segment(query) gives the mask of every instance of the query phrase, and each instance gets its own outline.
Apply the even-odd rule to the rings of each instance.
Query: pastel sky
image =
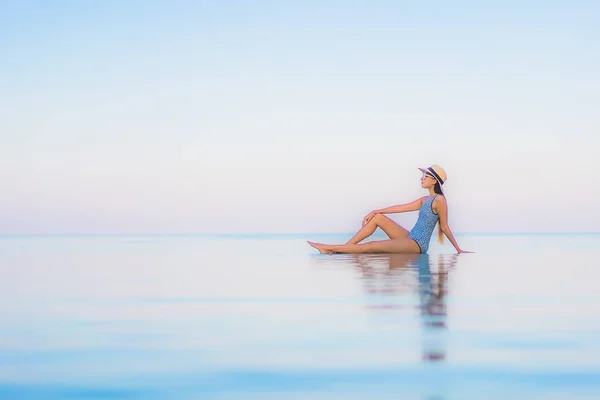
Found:
[[[450,224],[454,232],[599,231],[600,69],[600,2],[594,1],[215,1],[0,1],[0,187],[0,234],[113,233],[351,232],[371,209],[408,202],[426,194],[420,187],[418,167],[436,163],[444,167],[449,177],[445,187],[450,208]],[[393,217],[409,229],[417,218],[415,213]]]

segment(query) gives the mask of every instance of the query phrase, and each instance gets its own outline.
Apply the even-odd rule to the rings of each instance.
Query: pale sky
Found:
[[[450,225],[454,232],[600,231],[598,149],[600,145],[600,2],[592,1],[211,1],[7,1],[0,2],[0,178],[0,234],[132,233],[352,232],[371,209],[408,202],[427,193],[420,187],[418,167],[438,163],[449,173],[445,189],[450,209]],[[410,230],[416,214],[392,216]]]

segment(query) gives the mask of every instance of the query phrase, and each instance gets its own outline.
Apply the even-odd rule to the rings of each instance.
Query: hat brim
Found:
[[[421,172],[431,174],[429,175],[433,176],[429,170],[425,168],[422,168],[418,167],[418,168]],[[439,186],[443,195],[444,190],[443,189],[443,183],[440,183]],[[439,180],[438,179],[434,177],[438,182],[439,184]]]

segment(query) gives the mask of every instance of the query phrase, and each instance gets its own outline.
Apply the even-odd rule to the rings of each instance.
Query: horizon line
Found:
[[[310,235],[350,235],[356,232],[249,232],[193,233],[162,232],[144,233],[128,233],[106,232],[104,233],[0,233],[0,237],[13,237],[17,236],[22,237],[37,236],[35,237],[46,236],[264,236],[268,235],[287,236]],[[550,235],[557,234],[600,234],[600,231],[507,231],[467,231],[463,232],[454,232],[453,235],[542,235],[546,234]]]

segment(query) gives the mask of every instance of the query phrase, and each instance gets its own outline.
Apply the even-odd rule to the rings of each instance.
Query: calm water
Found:
[[[600,235],[564,235],[466,235],[457,237],[462,246],[478,253],[456,256],[451,246],[432,243],[429,256],[319,255],[303,241],[344,242],[349,235],[271,236],[172,236],[0,237],[0,399],[417,399],[421,400],[478,399],[600,399]]]

